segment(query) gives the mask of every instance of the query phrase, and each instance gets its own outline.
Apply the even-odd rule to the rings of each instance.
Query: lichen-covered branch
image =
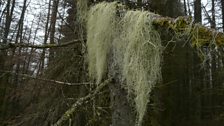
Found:
[[[60,44],[53,44],[37,45],[32,45],[23,43],[21,44],[9,43],[5,45],[3,44],[1,45],[0,43],[0,50],[4,50],[12,48],[19,48],[17,47],[24,48],[34,48],[38,49],[51,48],[55,48],[64,47],[78,43],[82,41],[83,40],[74,40]]]
[[[211,44],[214,44],[219,47],[224,45],[224,34],[221,32],[219,32],[214,29],[208,28],[200,24],[196,24],[192,21],[191,17],[181,17],[181,16],[175,19],[167,17],[162,17],[158,15],[156,16],[155,17],[153,23],[155,27],[161,27],[169,29],[179,34],[183,33],[183,34],[187,33],[191,39],[192,46],[194,47],[198,47],[207,46]]]
[[[87,96],[81,98],[76,101],[71,107],[71,108],[66,111],[56,123],[51,126],[60,126],[66,121],[70,119],[72,115],[76,112],[79,107],[87,102],[93,98],[105,87],[111,82],[111,79],[108,79],[106,80],[97,86],[95,90],[87,95]]]
[[[178,18],[162,17],[161,15],[155,14],[154,13],[153,20],[153,25],[157,28],[161,27],[162,28],[166,28],[178,34],[185,34],[187,33],[190,38],[193,47],[197,47],[207,46],[211,44],[214,44],[219,47],[222,46],[224,46],[224,33],[216,31],[215,29],[212,29],[196,23],[196,25],[190,16],[179,16]],[[122,4],[118,4],[117,9],[124,13],[123,9],[124,10],[128,10],[128,8],[127,6]]]

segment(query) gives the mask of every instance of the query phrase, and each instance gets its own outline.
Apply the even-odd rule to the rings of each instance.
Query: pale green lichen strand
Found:
[[[94,6],[91,8],[88,16],[87,29],[87,41],[89,68],[90,77],[97,80],[97,83],[100,83],[107,70],[107,57],[109,52],[110,46],[113,40],[116,20],[116,2],[111,3],[111,4],[103,2]]]
[[[109,73],[118,73],[121,77],[119,78],[123,84],[123,86],[128,92],[130,101],[134,95],[134,101],[133,99],[137,114],[136,125],[142,125],[143,118],[147,109],[147,105],[149,101],[150,97],[150,93],[155,84],[161,79],[161,67],[160,69],[162,51],[161,48],[161,42],[160,37],[157,31],[153,29],[152,22],[152,16],[154,15],[149,12],[143,11],[127,11],[124,15],[124,17],[121,17],[119,22],[116,18],[116,3],[100,3],[90,9],[87,26],[87,45],[88,49],[89,71],[90,77],[95,78],[98,84],[108,71],[107,72],[108,64],[110,58],[110,65],[116,66],[116,69],[112,69]],[[112,53],[112,57],[108,57],[108,53]]]
[[[152,89],[157,82],[161,77],[161,71],[160,67],[161,59],[161,41],[158,32],[153,29],[152,25],[152,21],[149,12],[135,11],[128,11],[124,18],[122,20],[123,27],[121,43],[124,43],[124,47],[118,50],[124,50],[123,66],[123,70],[122,72],[123,78],[126,82],[125,86],[128,90],[129,94],[134,94],[135,100],[134,98],[138,119],[136,124],[141,125],[149,100],[150,93]]]

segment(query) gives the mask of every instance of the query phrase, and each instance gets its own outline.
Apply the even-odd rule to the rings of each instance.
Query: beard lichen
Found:
[[[96,83],[100,83],[107,70],[107,59],[109,51],[109,49],[113,40],[115,31],[116,15],[116,2],[111,3],[111,4],[104,2],[101,3],[96,5],[91,8],[89,12],[87,24],[87,40],[88,60],[88,68],[91,79],[96,79]]]
[[[145,112],[147,108],[147,104],[149,101],[150,92],[154,86],[161,77],[161,71],[160,67],[161,59],[161,41],[158,32],[153,29],[152,24],[152,20],[151,13],[147,12],[137,11],[128,11],[122,20],[123,29],[122,34],[121,41],[120,43],[124,44],[123,48],[118,50],[124,50],[123,57],[123,63],[122,72],[123,78],[126,82],[125,86],[127,89],[129,94],[134,94],[135,98],[134,100],[137,113],[137,125],[141,125]],[[121,47],[123,46],[118,46]]]
[[[124,16],[120,17],[118,21],[117,17],[116,12],[116,3],[111,3],[111,4],[103,2],[94,6],[90,9],[87,26],[87,43],[89,67],[89,73],[90,77],[94,79],[99,83],[108,71],[107,70],[108,66],[108,62],[112,62],[112,66],[116,66],[117,69],[113,69],[108,72],[113,74],[118,73],[120,81],[125,89],[127,89],[128,95],[129,100],[133,101],[136,111],[137,115],[136,120],[136,125],[142,125],[143,118],[147,109],[147,105],[149,101],[150,97],[150,93],[155,84],[161,79],[161,67],[160,69],[162,51],[161,48],[161,41],[159,33],[152,27],[153,14],[149,12],[143,11],[129,11],[125,12]],[[108,57],[108,53],[112,53],[112,57]],[[134,100],[132,99],[134,96]]]

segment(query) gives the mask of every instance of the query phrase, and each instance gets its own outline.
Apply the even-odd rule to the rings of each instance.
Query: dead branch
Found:
[[[64,122],[70,119],[71,117],[77,110],[80,106],[86,103],[93,98],[105,87],[111,82],[111,79],[108,79],[106,80],[97,86],[95,90],[87,95],[87,96],[81,98],[76,101],[71,107],[71,108],[66,111],[56,123],[51,126],[61,126],[63,123]]]
[[[0,50],[4,50],[12,48],[19,48],[17,47],[24,48],[34,48],[38,49],[51,48],[67,47],[67,46],[75,44],[80,42],[83,40],[74,40],[60,44],[53,44],[37,45],[33,45],[22,43],[21,44],[9,43],[5,45],[4,44],[0,45]]]
[[[93,84],[89,82],[74,83],[65,82],[54,80],[47,79],[38,77],[36,77],[29,75],[25,74],[21,74],[15,73],[11,71],[4,71],[0,70],[0,72],[5,73],[7,73],[20,76],[20,77],[33,79],[34,80],[38,80],[46,82],[50,82],[47,84],[55,84],[62,85],[73,86],[88,85]],[[0,77],[1,79],[1,75]]]

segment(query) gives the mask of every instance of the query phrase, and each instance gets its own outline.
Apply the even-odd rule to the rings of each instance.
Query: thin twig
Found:
[[[93,84],[89,82],[74,83],[66,82],[65,82],[54,80],[47,79],[43,78],[36,77],[29,75],[25,74],[21,74],[15,73],[11,71],[4,71],[0,70],[0,72],[12,74],[20,76],[26,78],[30,78],[31,79],[43,81],[55,84],[63,85],[72,86],[88,85]],[[4,75],[0,76],[1,77]]]

